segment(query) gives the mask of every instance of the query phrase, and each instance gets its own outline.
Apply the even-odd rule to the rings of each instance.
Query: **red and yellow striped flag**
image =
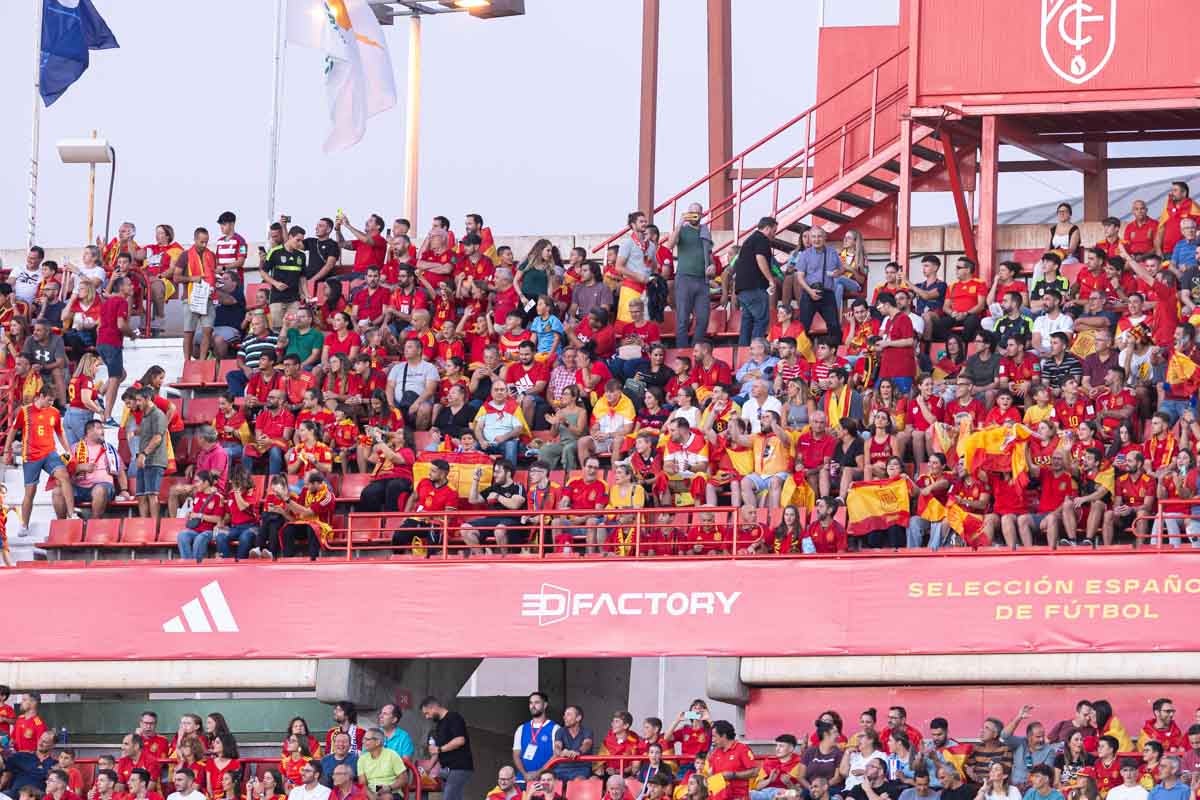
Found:
[[[983,516],[970,512],[965,509],[954,500],[950,500],[946,508],[945,520],[949,527],[961,536],[967,545],[975,548],[985,546],[989,543],[987,538],[983,531]]]
[[[910,516],[910,485],[906,476],[892,480],[864,481],[853,484],[846,498],[848,526],[847,535],[859,536],[895,525],[906,525]]]

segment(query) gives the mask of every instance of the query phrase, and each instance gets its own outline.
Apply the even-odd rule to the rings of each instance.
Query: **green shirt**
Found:
[[[144,413],[138,428],[139,447],[146,453],[145,466],[150,467],[166,467],[168,463],[167,454],[167,423],[166,416],[156,407],[152,406]],[[157,445],[153,450],[146,451],[147,443],[156,435],[161,436]]]
[[[391,786],[407,769],[401,757],[395,752],[387,748],[381,748],[378,758],[372,758],[370,754],[364,750],[358,755],[357,770],[360,778],[365,786],[371,788],[378,786]]]
[[[676,274],[699,278],[704,278],[706,268],[704,256],[704,245],[701,239],[699,226],[683,225],[680,229],[677,244]]]
[[[324,334],[315,327],[311,327],[305,334],[297,329],[289,329],[287,333],[288,344],[284,355],[295,355],[300,358],[302,364],[315,352],[320,353],[324,343]]]

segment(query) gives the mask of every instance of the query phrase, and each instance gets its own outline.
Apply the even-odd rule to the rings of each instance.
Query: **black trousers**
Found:
[[[966,315],[963,320],[959,321],[948,315],[943,314],[935,317],[934,316],[931,338],[939,342],[944,342],[954,327],[961,325],[963,338],[968,344],[972,342],[980,329],[980,320],[976,315],[970,314]]]
[[[413,487],[411,481],[405,478],[395,478],[374,481],[367,485],[362,492],[357,507],[358,511],[368,513],[390,512],[399,510],[398,503],[400,496],[411,492]]]

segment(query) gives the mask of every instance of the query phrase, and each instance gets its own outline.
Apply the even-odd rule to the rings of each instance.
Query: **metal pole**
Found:
[[[284,74],[283,70],[285,53],[283,40],[284,22],[284,8],[285,0],[276,0],[273,60],[273,87],[268,174],[267,209],[267,224],[276,219],[276,201],[281,109]]]
[[[43,11],[43,0],[33,0],[36,6],[35,17],[35,49],[33,83],[33,102],[31,132],[31,152],[29,168],[27,222],[27,249],[36,244],[37,200],[40,141],[40,112],[41,106],[40,89],[41,35]]]
[[[641,83],[638,176],[638,208],[647,214],[650,222],[654,222],[654,192],[656,161],[656,132],[660,5],[659,0],[643,0]],[[674,215],[667,225],[674,225],[676,221]]]
[[[419,147],[420,86],[421,54],[421,18],[416,12],[410,15],[408,62],[408,74],[406,108],[405,161],[405,171],[404,175],[405,193],[404,213],[415,229],[419,229],[418,212]]]
[[[86,241],[90,244],[94,238],[94,217],[95,199],[96,165],[93,161],[89,166],[88,212],[87,235]],[[93,129],[92,134],[93,139],[97,138],[98,131]]]

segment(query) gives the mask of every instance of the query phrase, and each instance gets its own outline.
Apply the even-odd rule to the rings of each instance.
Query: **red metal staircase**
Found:
[[[707,207],[702,221],[735,231],[737,237],[716,247],[718,254],[751,232],[761,215],[778,219],[781,233],[773,244],[784,252],[794,249],[802,232],[816,224],[838,238],[847,229],[884,213],[890,217],[900,190],[901,158],[911,160],[913,190],[947,170],[947,135],[925,124],[913,125],[912,146],[902,153],[899,119],[907,110],[907,48],[902,48],[833,93],[654,207],[654,215],[669,212],[663,227],[674,224],[689,202],[700,202]],[[833,129],[819,122],[820,114],[846,105],[856,97],[869,98],[863,109]],[[718,176],[726,176],[734,186],[730,195],[705,202],[704,188]],[[626,232],[620,231],[595,248],[598,253]],[[774,160],[772,167],[756,166]]]

